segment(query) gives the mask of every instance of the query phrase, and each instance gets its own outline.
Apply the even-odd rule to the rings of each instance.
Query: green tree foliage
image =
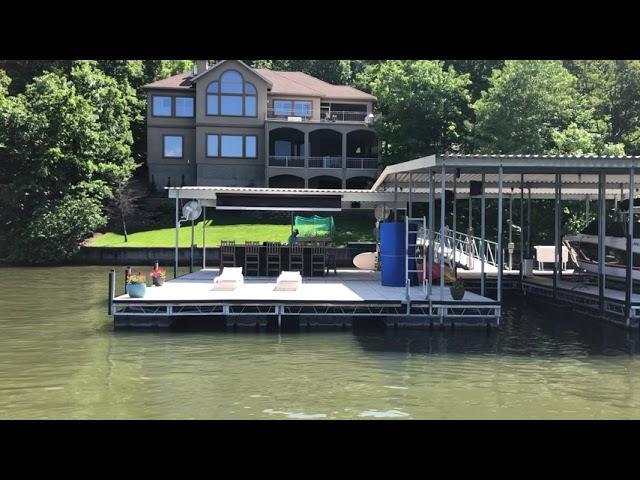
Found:
[[[16,247],[20,249],[21,260],[28,263],[56,263],[70,258],[78,252],[82,240],[93,234],[96,230],[106,224],[106,218],[102,213],[102,204],[98,199],[82,194],[77,195],[68,195],[59,201],[41,207],[34,211],[24,230]]]
[[[446,60],[445,67],[451,66],[459,73],[464,74],[468,74],[471,81],[469,88],[472,101],[475,101],[480,98],[481,92],[487,89],[489,85],[489,80],[494,70],[503,68],[504,64],[504,60]]]
[[[627,153],[636,155],[640,153],[640,60],[581,60],[565,62],[567,67],[577,77],[577,88],[586,97],[589,104],[594,109],[594,118],[598,119],[604,142],[611,144],[623,144]]]
[[[437,144],[440,152],[446,149],[452,144],[459,142],[468,127],[466,121],[469,117],[469,104],[470,98],[467,88],[470,82],[467,74],[458,74],[451,68],[445,69],[442,61],[400,61],[394,60],[368,65],[358,76],[356,82],[359,87],[377,97],[377,108],[383,118],[375,124],[382,143],[382,153],[386,163],[395,163],[434,153]]]
[[[557,148],[552,133],[564,131],[573,123],[584,128],[588,123],[591,113],[584,99],[577,90],[575,77],[558,61],[506,61],[503,70],[494,70],[489,79],[489,87],[474,104],[477,119],[474,134],[479,150],[486,152],[534,154],[547,153]]]
[[[297,71],[303,72],[332,84],[344,84],[349,82],[352,76],[351,71],[351,62],[347,60],[247,60],[246,62],[254,68],[266,68],[274,70]]]
[[[32,257],[32,252],[20,247],[35,234],[30,229],[34,220],[46,209],[54,209],[74,199],[88,198],[102,204],[111,194],[112,187],[128,178],[136,167],[131,154],[131,102],[122,86],[95,66],[94,62],[76,62],[68,77],[60,73],[44,73],[27,86],[24,93],[6,97],[6,76],[2,76],[3,93],[0,105],[0,131],[2,135],[0,154],[0,174],[3,184],[0,194],[0,219],[4,228],[1,233],[3,247],[11,246],[9,251],[18,259],[24,260]],[[55,237],[50,242],[57,242],[66,237]],[[71,245],[59,247],[73,250]]]

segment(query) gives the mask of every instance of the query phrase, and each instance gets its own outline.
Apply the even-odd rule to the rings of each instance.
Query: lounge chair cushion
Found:
[[[300,272],[296,271],[283,271],[277,279],[276,290],[283,291],[295,291],[300,286],[302,282],[302,278]]]
[[[244,283],[244,278],[242,272],[242,267],[225,267],[220,275],[214,278],[214,290],[233,290]]]

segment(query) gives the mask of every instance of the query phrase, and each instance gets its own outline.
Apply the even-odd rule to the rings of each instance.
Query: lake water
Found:
[[[411,331],[356,333],[351,331],[286,333],[114,331],[106,310],[108,267],[62,267],[58,268],[0,269],[0,418],[105,419],[445,419],[471,419],[640,418],[640,345],[638,333],[591,321],[515,305],[506,306],[501,330]],[[122,289],[119,266],[118,290]]]

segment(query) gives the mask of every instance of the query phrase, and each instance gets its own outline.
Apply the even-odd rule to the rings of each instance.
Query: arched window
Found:
[[[207,88],[207,115],[240,116],[246,116],[253,117],[257,116],[257,91],[254,85],[244,80],[240,73],[234,70],[228,70],[221,75],[219,82],[215,81],[209,84]]]

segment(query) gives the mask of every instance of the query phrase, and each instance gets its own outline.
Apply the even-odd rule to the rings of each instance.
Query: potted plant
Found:
[[[463,281],[461,278],[457,278],[450,287],[450,291],[451,297],[455,300],[459,300],[463,299],[465,293],[465,289]]]
[[[139,272],[138,274],[132,275],[127,276],[127,294],[132,298],[144,298],[146,291],[146,277]]]
[[[151,271],[150,275],[151,275],[154,287],[155,286],[162,286],[166,277],[166,270],[158,267]]]

